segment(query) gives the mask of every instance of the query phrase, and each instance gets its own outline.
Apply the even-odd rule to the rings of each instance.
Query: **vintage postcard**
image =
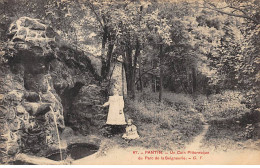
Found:
[[[0,0],[0,145],[0,165],[7,165],[260,165],[260,160],[260,64],[260,0],[255,0]]]

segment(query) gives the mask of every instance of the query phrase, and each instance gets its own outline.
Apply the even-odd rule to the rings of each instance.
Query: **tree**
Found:
[[[239,0],[228,0],[221,3],[205,2],[205,8],[216,11],[220,13],[231,17],[235,20],[239,20],[240,24],[235,26],[235,28],[239,29],[241,32],[243,40],[240,45],[239,52],[234,63],[238,63],[236,64],[234,73],[235,79],[239,88],[245,90],[245,94],[248,95],[248,101],[252,104],[260,104],[257,96],[259,93],[259,52],[260,54],[259,47],[259,37],[260,3],[258,0],[251,0],[247,1]]]
[[[260,24],[260,2],[257,0],[245,0],[247,1],[241,0],[224,0],[221,2],[216,2],[218,3],[204,1],[204,7],[208,9],[210,9],[219,12],[219,13],[231,16],[242,18],[250,21],[254,23],[255,24]]]

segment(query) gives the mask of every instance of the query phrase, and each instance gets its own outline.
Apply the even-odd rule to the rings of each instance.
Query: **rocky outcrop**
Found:
[[[77,131],[78,132],[84,135],[90,134],[94,134],[98,133],[103,125],[105,125],[106,117],[107,115],[99,105],[101,105],[104,101],[103,97],[102,92],[99,86],[98,86],[94,84],[92,85],[84,86],[80,89],[79,93],[75,98],[72,105],[72,109],[69,114],[68,119],[70,127]]]
[[[49,74],[48,65],[49,60],[55,59],[58,48],[53,46],[56,42],[55,37],[50,35],[51,28],[45,25],[38,20],[25,17],[23,17],[11,24],[9,31],[9,38],[6,54],[7,64],[2,64],[1,69],[1,88],[0,90],[1,94],[2,120],[5,129],[1,132],[5,138],[0,142],[3,147],[3,153],[9,156],[15,155],[16,153],[23,152],[31,153],[37,155],[42,155],[42,150],[53,146],[57,147],[57,138],[56,127],[53,122],[55,117],[58,127],[61,131],[65,127],[63,115],[63,108],[61,101],[54,88],[51,75]]]
[[[22,17],[11,24],[8,36],[9,38],[8,45],[5,51],[5,56],[0,66],[0,131],[1,135],[0,139],[1,161],[3,163],[7,162],[10,157],[20,152],[42,156],[49,150],[58,148],[58,140],[56,126],[57,122],[58,132],[62,133],[66,125],[74,125],[74,129],[79,132],[83,130],[88,130],[87,133],[92,132],[92,127],[96,127],[95,121],[99,119],[95,116],[98,112],[94,113],[94,104],[103,104],[102,91],[99,85],[99,78],[92,66],[90,61],[84,53],[79,52],[65,46],[60,46],[59,42],[59,38],[53,29],[39,20],[26,17]],[[76,114],[88,114],[87,119],[92,121],[90,125],[88,121],[84,122],[80,115]],[[81,106],[79,102],[86,103],[92,107]]]
[[[50,69],[50,73],[53,79],[53,85],[57,93],[59,94],[63,104],[65,121],[68,123],[68,114],[72,109],[72,104],[76,95],[78,94],[82,86],[87,86],[93,84],[99,85],[99,77],[96,73],[91,64],[91,62],[88,58],[84,53],[77,51],[65,46],[62,46],[57,53],[58,59],[51,60],[49,65]]]
[[[14,49],[32,51],[35,55],[39,57],[43,57],[49,54],[52,54],[55,49],[57,40],[57,37],[53,29],[42,23],[41,20],[29,18],[30,17],[21,17],[21,18],[11,24],[10,27],[8,35],[10,40],[9,43],[9,49],[11,49],[12,44]]]

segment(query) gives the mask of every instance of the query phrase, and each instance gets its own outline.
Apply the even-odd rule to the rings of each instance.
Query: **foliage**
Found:
[[[7,41],[7,29],[11,22],[23,16],[41,19],[52,26],[61,37],[61,42],[72,46],[87,53],[104,79],[108,78],[114,59],[121,55],[125,66],[129,93],[134,95],[137,85],[143,85],[142,78],[148,73],[156,78],[160,75],[162,80],[162,87],[173,92],[197,93],[215,93],[219,90],[232,89],[243,90],[247,96],[248,102],[252,104],[253,109],[260,105],[257,99],[260,78],[259,71],[259,16],[260,1],[254,0],[245,1],[237,0],[209,1],[185,1],[175,2],[169,1],[117,0],[79,0],[75,1],[51,0],[1,0],[1,41]],[[153,82],[148,80],[146,86]]]
[[[151,147],[156,147],[160,146],[161,148],[168,149],[179,148],[184,147],[184,143],[192,140],[192,138],[198,134],[202,128],[200,118],[196,111],[192,108],[194,104],[192,104],[192,99],[187,95],[176,95],[172,93],[168,93],[167,97],[171,97],[167,100],[163,99],[162,103],[158,103],[158,99],[156,94],[137,95],[137,99],[134,101],[130,101],[128,107],[129,108],[127,114],[132,118],[139,129],[138,130],[141,137],[142,142],[147,145],[155,145]],[[181,105],[186,108],[179,108],[179,105]]]
[[[245,101],[245,99],[242,93],[237,91],[224,91],[223,93],[217,94],[212,95],[207,98],[204,96],[199,96],[196,100],[196,106],[200,112],[201,111],[204,114],[205,118],[210,121],[215,120],[220,120],[237,119],[241,118],[245,114],[250,112],[250,111],[246,106],[245,104],[241,104]]]

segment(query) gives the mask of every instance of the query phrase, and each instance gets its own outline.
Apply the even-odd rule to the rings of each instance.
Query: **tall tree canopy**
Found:
[[[183,1],[149,0],[77,0],[73,1],[53,0],[0,0],[1,24],[1,40],[5,42],[8,25],[14,20],[22,16],[26,16],[41,19],[50,24],[61,37],[61,42],[65,44],[72,44],[77,49],[88,53],[97,70],[104,81],[109,79],[113,62],[118,56],[122,56],[124,66],[126,71],[127,85],[130,96],[134,98],[136,90],[153,85],[155,91],[160,91],[160,100],[164,89],[177,92],[198,93],[211,93],[216,92],[220,89],[242,89],[252,98],[256,97],[260,79],[259,66],[260,61],[259,56],[260,4],[259,0],[233,0],[205,1],[199,0],[195,1],[181,0]]]

